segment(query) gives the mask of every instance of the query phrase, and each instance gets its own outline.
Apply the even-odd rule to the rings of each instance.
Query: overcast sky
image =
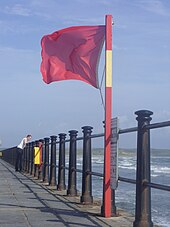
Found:
[[[41,54],[41,48],[40,43],[42,36],[63,28],[79,25],[94,25],[105,24],[105,14],[112,14],[114,23],[113,30],[113,116],[118,116],[120,120],[120,128],[134,127],[137,123],[135,119],[134,111],[141,109],[147,109],[154,112],[152,123],[170,120],[170,1],[168,0],[85,0],[47,0],[0,0],[0,101],[1,105],[0,120],[0,139],[2,143],[1,147],[8,147],[17,145],[24,135],[31,133],[33,136],[33,140],[63,132],[67,133],[70,129],[75,129],[79,131],[79,135],[81,135],[81,127],[85,125],[90,125],[94,127],[93,132],[98,133],[104,132],[102,122],[104,118],[104,112],[99,92],[99,90],[80,81],[65,81],[55,82],[48,85],[42,81],[42,76],[40,72]],[[170,127],[162,129],[154,130],[151,137],[151,146],[157,148],[170,148]],[[120,139],[120,147],[136,147],[136,133],[132,136],[127,136],[123,135]],[[101,80],[104,64],[104,52],[102,53],[99,69],[99,80]],[[100,146],[100,140],[94,144]]]

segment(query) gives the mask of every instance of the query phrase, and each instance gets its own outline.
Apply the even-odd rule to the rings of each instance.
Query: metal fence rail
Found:
[[[81,204],[89,204],[93,203],[92,188],[92,176],[104,177],[104,174],[92,171],[92,157],[91,139],[104,137],[104,133],[96,134],[92,134],[92,126],[82,126],[83,136],[77,137],[78,131],[74,130],[69,130],[69,139],[66,139],[66,133],[60,133],[57,141],[57,136],[50,136],[50,138],[46,138],[28,143],[23,153],[23,172],[28,173],[33,176],[52,186],[56,186],[56,190],[67,190],[67,195],[73,196],[77,196],[77,174],[78,172],[82,174],[82,189],[80,199]],[[151,182],[150,165],[150,130],[170,126],[170,121],[158,123],[150,124],[152,112],[147,110],[136,111],[138,125],[135,127],[124,129],[119,129],[118,135],[134,132],[137,132],[137,155],[136,176],[136,180],[119,176],[117,180],[128,183],[136,184],[136,205],[134,227],[146,227],[153,226],[151,215],[151,188],[159,189],[161,190],[170,191],[170,186],[158,184]],[[16,147],[3,150],[3,159],[13,165],[15,165],[16,157]],[[83,152],[82,154],[83,158],[82,169],[77,169],[77,141],[83,141]],[[38,146],[42,154],[41,161],[38,165],[34,163],[34,148]],[[116,215],[115,192],[116,191],[112,190],[112,197],[110,202],[112,207],[113,215]],[[65,146],[67,142],[69,145],[69,167],[65,166],[65,155],[66,151]],[[66,169],[68,172],[68,183],[67,188],[65,181]],[[58,146],[58,166],[56,161],[57,144]],[[58,170],[58,176],[56,176],[56,170]]]

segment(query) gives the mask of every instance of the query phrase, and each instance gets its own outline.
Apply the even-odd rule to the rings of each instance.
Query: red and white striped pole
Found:
[[[105,217],[110,217],[111,215],[111,197],[110,176],[110,168],[111,138],[111,127],[112,107],[112,15],[106,15],[106,36],[105,41],[106,39],[105,47],[106,45],[105,60],[106,64],[105,73],[105,141],[104,162],[104,174],[103,195],[103,205],[102,210],[104,218]]]

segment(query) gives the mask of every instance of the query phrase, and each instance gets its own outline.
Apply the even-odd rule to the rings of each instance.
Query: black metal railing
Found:
[[[23,153],[23,172],[31,175],[45,183],[59,190],[67,190],[67,196],[77,196],[77,174],[78,172],[82,174],[82,187],[80,201],[83,204],[93,204],[92,185],[92,176],[96,176],[103,177],[103,174],[92,171],[92,155],[91,140],[95,138],[100,138],[104,136],[104,133],[96,134],[92,134],[92,126],[82,126],[83,133],[83,137],[77,137],[78,131],[74,130],[69,130],[69,139],[66,139],[66,133],[59,133],[59,139],[57,142],[57,136],[50,136],[50,138],[46,138],[28,143]],[[170,191],[170,186],[158,184],[151,182],[150,165],[150,130],[170,126],[170,121],[158,123],[150,124],[152,112],[147,110],[141,110],[136,112],[138,125],[136,127],[125,129],[120,129],[118,132],[119,135],[133,132],[137,132],[137,155],[136,176],[136,180],[119,176],[118,180],[128,183],[136,184],[136,203],[134,227],[146,227],[153,226],[151,215],[151,188],[155,188],[161,190]],[[16,146],[2,151],[3,153],[2,159],[15,166],[16,156]],[[83,141],[83,162],[82,169],[77,169],[77,141]],[[34,147],[39,147],[42,153],[41,163],[37,164],[34,163]],[[112,215],[116,215],[115,195],[115,191],[112,190],[111,206],[112,210]],[[66,143],[69,143],[69,166],[65,166]],[[68,170],[68,183],[66,188],[65,178],[66,174],[65,170]],[[57,145],[59,145],[58,160],[58,166],[56,158]],[[56,172],[58,172],[58,181],[57,179]]]

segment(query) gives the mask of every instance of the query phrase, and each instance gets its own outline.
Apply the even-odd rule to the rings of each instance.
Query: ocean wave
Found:
[[[156,224],[160,225],[162,227],[169,227],[170,225],[170,224],[168,224],[166,220],[163,219],[165,218],[159,218],[161,217],[157,218],[153,218],[153,222]]]
[[[132,160],[130,161],[122,161],[118,163],[118,167],[124,169],[130,169],[133,170],[131,169],[135,170],[136,169],[136,165]]]
[[[157,174],[151,174],[151,177],[159,177],[159,175]]]
[[[165,160],[170,159],[170,156],[151,156],[151,159],[167,159]]]
[[[126,166],[117,166],[122,169],[123,169],[136,170],[136,167],[134,166],[128,166],[130,167]]]
[[[165,166],[166,167],[161,167],[153,166],[155,167],[151,167],[151,170],[155,173],[170,173],[170,168]]]
[[[119,165],[122,166],[129,167],[130,166],[134,166],[134,163],[130,162],[122,162],[120,163],[119,161]]]

